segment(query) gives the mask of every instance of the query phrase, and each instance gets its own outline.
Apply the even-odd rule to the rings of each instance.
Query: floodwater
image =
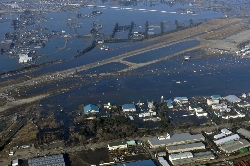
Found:
[[[188,41],[182,42],[165,47],[157,49],[147,52],[137,55],[126,58],[123,60],[135,63],[143,63],[158,59],[163,57],[169,55],[185,50],[191,47],[193,47],[199,45],[199,41],[195,40],[193,41]]]
[[[159,5],[151,6],[148,4],[142,3],[138,3],[137,6],[130,6],[128,7],[118,6],[118,8],[113,8],[109,5],[105,5],[108,7],[99,7],[95,8],[91,7],[82,8],[75,12],[66,12],[48,13],[44,16],[49,20],[46,22],[36,22],[37,25],[48,28],[48,30],[44,30],[43,33],[50,33],[52,30],[61,32],[65,30],[65,34],[71,36],[66,43],[66,39],[62,36],[57,36],[50,39],[43,48],[37,49],[37,54],[47,55],[47,57],[34,60],[36,64],[58,60],[66,60],[67,62],[60,65],[52,65],[53,67],[47,67],[44,72],[52,71],[54,69],[65,69],[75,67],[81,60],[84,64],[103,59],[108,56],[114,56],[121,53],[135,49],[137,47],[126,47],[118,51],[113,54],[109,52],[101,51],[98,47],[85,54],[76,62],[71,59],[77,54],[77,50],[82,50],[88,46],[93,39],[93,37],[86,41],[82,38],[77,38],[75,34],[82,35],[89,33],[93,23],[100,24],[102,25],[102,29],[98,30],[105,35],[111,35],[113,29],[116,22],[117,22],[119,26],[129,25],[133,21],[135,24],[133,31],[145,32],[145,22],[147,21],[151,27],[149,31],[152,33],[159,33],[160,22],[164,23],[164,32],[175,29],[175,20],[178,20],[179,26],[185,26],[189,25],[189,20],[192,19],[194,23],[202,22],[207,19],[223,17],[223,15],[214,11],[199,11],[197,10],[195,14],[185,14],[178,12],[178,9],[187,7],[187,5],[183,5],[177,4],[172,7],[163,4]],[[0,61],[0,72],[14,70],[23,67],[23,64],[18,64],[18,58],[13,59],[7,56],[5,59]],[[4,40],[4,34],[7,32],[11,32],[14,30],[10,26],[12,21],[8,21],[1,23],[0,40]],[[89,14],[97,10],[103,13],[97,16],[87,18],[79,19],[76,18],[77,13],[81,13],[82,15]],[[111,50],[120,47],[125,46],[132,43],[120,43],[116,44],[107,44]],[[128,30],[124,32],[119,32],[115,35],[121,34],[122,37],[127,37]],[[17,18],[17,15],[10,16],[7,14],[3,17]],[[66,24],[72,23],[72,27]],[[37,73],[41,74],[43,69]],[[28,29],[32,29],[31,25]],[[72,61],[73,63],[67,64]]]

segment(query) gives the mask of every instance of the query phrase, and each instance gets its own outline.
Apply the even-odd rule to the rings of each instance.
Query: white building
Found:
[[[28,57],[28,55],[26,54],[19,54],[19,63],[25,63],[29,61],[32,61],[32,57]]]
[[[225,134],[225,135],[229,135],[233,133],[229,130],[225,128],[220,130],[222,131],[221,132]]]
[[[238,103],[237,106],[241,108],[250,107],[250,102],[246,102],[242,103]]]
[[[240,102],[241,100],[241,99],[234,95],[229,95],[225,97],[226,99],[227,100],[232,103]]]
[[[216,140],[226,136],[224,133],[219,133],[221,134],[214,135],[214,139]]]
[[[227,108],[227,105],[223,103],[219,104],[212,105],[212,109],[217,110],[221,109],[222,108]]]
[[[239,140],[240,138],[238,134],[235,134],[230,136],[214,141],[216,143],[214,144],[221,145],[227,142],[234,140]]]
[[[183,104],[186,103],[188,103],[188,98],[186,97],[175,97],[174,100],[175,102]]]
[[[17,159],[12,161],[12,166],[18,166],[19,164],[19,160]]]
[[[110,150],[121,149],[125,149],[129,146],[127,146],[127,142],[125,141],[120,141],[118,142],[113,142],[108,144],[108,149]]]
[[[126,104],[122,105],[122,110],[125,112],[135,112],[136,110],[135,105],[133,104]]]
[[[148,107],[150,110],[155,108],[154,104],[152,103],[154,102],[148,102]]]
[[[196,114],[197,117],[207,116],[207,112],[205,112],[201,107],[197,107],[195,108],[194,109],[194,110]]]
[[[188,158],[192,158],[193,156],[194,155],[190,152],[182,152],[184,153],[171,154],[169,155],[169,159],[171,162],[175,160],[183,159]]]
[[[207,99],[207,105],[219,104],[219,100],[217,99]]]

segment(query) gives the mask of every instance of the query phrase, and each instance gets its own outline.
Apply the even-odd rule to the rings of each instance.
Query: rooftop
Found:
[[[153,137],[148,139],[148,140],[151,144],[153,146],[160,146],[164,145],[168,146],[173,145],[185,144],[195,142],[200,141],[205,139],[203,135],[201,134],[192,135],[189,133],[181,133],[179,134],[175,134],[170,137],[170,139],[159,140],[157,137]]]
[[[196,162],[197,161],[202,161],[207,160],[214,159],[215,156],[213,155],[211,151],[205,151],[207,152],[203,152],[193,153],[193,157],[192,158],[188,158],[180,159],[172,161],[173,165],[182,165]]]
[[[212,95],[211,98],[214,99],[220,99],[222,97],[219,95]]]
[[[127,143],[127,141],[118,141],[116,142],[112,142],[107,144],[111,147],[113,146],[126,145]]]
[[[244,139],[240,139],[239,141],[232,141],[231,143],[222,145],[221,148],[223,150],[227,152],[227,153],[231,153],[239,150],[242,148],[248,147],[250,146],[250,142]]]
[[[84,106],[84,113],[93,112],[94,111],[95,112],[99,112],[99,110],[98,106],[91,104],[87,104],[89,105]]]
[[[60,166],[65,166],[64,158],[62,154],[58,154],[60,155],[54,155],[45,157],[41,157],[37,158],[28,159],[28,165],[31,166],[57,166],[55,165]]]
[[[156,166],[156,165],[152,159],[148,159],[150,160],[143,160],[132,162],[123,163],[119,164],[115,164],[112,166]]]
[[[244,137],[249,139],[250,137],[250,131],[249,131],[245,129],[241,128],[237,130],[237,133],[241,134],[243,137],[244,135]]]
[[[226,96],[226,99],[230,102],[234,103],[235,102],[240,102],[241,100],[241,99],[234,95],[230,95]]]
[[[174,146],[168,146],[167,149],[171,154],[171,151],[181,150],[184,151],[190,151],[187,149],[193,148],[194,149],[202,147],[206,148],[205,147],[205,145],[201,142],[196,143],[186,144]],[[186,149],[188,150],[185,150]]]
[[[122,104],[122,109],[130,109],[133,108],[131,109],[135,108],[135,105],[133,104],[124,104],[123,106]]]

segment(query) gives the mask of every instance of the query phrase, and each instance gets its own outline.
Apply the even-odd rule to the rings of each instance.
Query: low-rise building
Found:
[[[243,128],[241,128],[237,130],[237,134],[238,133],[248,139],[250,139],[250,131],[247,130]]]
[[[168,108],[173,108],[173,103],[172,105],[173,101],[174,100],[168,99],[170,100],[165,100],[166,104],[167,104]]]
[[[231,141],[222,145],[220,148],[222,150],[226,152],[227,153],[232,153],[238,151],[243,148],[248,147],[250,146],[250,142],[244,139],[240,139],[235,141],[233,140]]]
[[[84,106],[84,114],[98,113],[99,113],[99,109],[98,106],[91,104],[87,104],[89,105]]]
[[[135,105],[133,104],[126,104],[122,105],[122,110],[125,112],[135,112],[136,110]]]
[[[19,63],[25,63],[31,61],[32,61],[32,57],[29,57],[28,54],[19,54]]]
[[[19,160],[17,159],[12,161],[12,166],[19,166]]]
[[[175,97],[174,100],[175,102],[183,104],[188,103],[188,98],[186,97]]]
[[[219,104],[219,100],[217,99],[207,99],[207,105]]]
[[[221,134],[214,135],[214,139],[216,140],[222,138],[226,136],[224,133],[219,133]]]
[[[148,107],[150,110],[155,108],[154,104],[152,103],[154,102],[148,102]]]
[[[211,151],[208,151],[204,152],[199,152],[191,154],[193,155],[193,157],[185,158],[174,160],[171,161],[174,166],[178,166],[190,164],[194,163],[194,165],[196,165],[195,163],[199,162],[200,161],[206,161],[214,159],[215,157]]]
[[[221,96],[219,95],[213,95],[212,94],[211,99],[216,99],[220,100],[221,98]]]
[[[230,136],[217,140],[214,141],[216,145],[221,145],[227,142],[234,140],[239,140],[240,138],[238,134],[235,134]]]
[[[237,106],[241,108],[243,108],[250,107],[250,102],[245,102],[243,103],[238,103]]]
[[[109,150],[122,149],[126,149],[128,147],[127,142],[128,141],[119,141],[117,142],[113,142],[108,144],[108,148]]]
[[[153,148],[163,147],[175,145],[187,144],[197,142],[204,141],[205,138],[204,137],[202,134],[191,135],[190,133],[181,133],[179,134],[175,134],[171,136],[167,139],[162,139],[158,137],[152,137],[148,139],[148,141],[149,145]]]
[[[229,95],[225,97],[227,101],[231,102],[232,103],[236,103],[241,101],[241,99],[234,95]]]
[[[223,103],[219,104],[216,104],[212,105],[212,109],[217,110],[219,110],[223,108],[227,108],[227,105]]]
[[[169,153],[174,153],[185,152],[189,151],[200,150],[205,149],[205,145],[201,142],[197,142],[199,143],[184,144],[183,145],[169,146],[166,147],[166,151]]]
[[[171,154],[169,155],[169,159],[172,163],[175,159],[176,160],[188,158],[192,158],[193,156],[194,155],[190,152],[182,152],[184,153]]]
[[[225,134],[226,135],[231,135],[233,133],[231,131],[225,128],[220,130],[222,131],[221,132]]]
[[[42,157],[36,158],[28,159],[28,166],[41,166],[39,165],[44,166],[42,165],[51,166],[57,165],[60,166],[58,165],[63,166],[67,165],[65,163],[65,162],[63,154],[58,154],[60,155],[55,155]]]
[[[158,160],[162,166],[170,166],[168,162],[162,157],[158,157]]]

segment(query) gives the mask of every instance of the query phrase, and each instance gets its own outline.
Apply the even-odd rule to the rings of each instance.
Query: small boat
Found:
[[[180,81],[176,81],[177,85],[178,84],[182,83]]]

